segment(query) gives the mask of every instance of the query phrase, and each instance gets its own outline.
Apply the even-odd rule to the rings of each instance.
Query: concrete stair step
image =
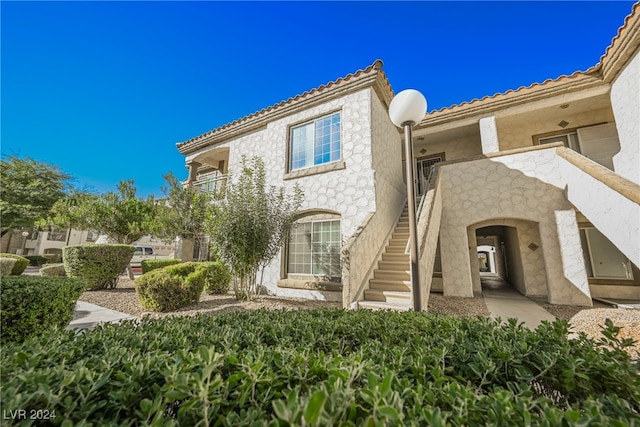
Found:
[[[387,310],[404,311],[408,311],[411,309],[410,304],[405,305],[403,304],[392,304],[387,302],[377,301],[362,301],[358,302],[359,309],[380,310]]]
[[[397,270],[391,270],[375,269],[374,272],[374,279],[391,280],[399,280],[401,281],[406,280],[410,280],[410,270],[401,271]]]
[[[387,291],[378,290],[370,289],[365,291],[365,299],[364,301],[368,302],[375,301],[379,301],[402,305],[410,305],[411,301],[411,292]]]
[[[405,262],[409,263],[410,261],[410,256],[407,254],[401,253],[403,254],[392,253],[388,253],[386,252],[382,254],[382,261],[401,262]]]
[[[378,266],[379,270],[384,270],[403,271],[408,270],[410,266],[408,262],[396,261],[379,261]]]
[[[395,280],[385,279],[370,279],[370,289],[385,290],[391,291],[410,292],[411,290],[411,280],[401,280],[393,279]]]
[[[391,254],[404,254],[405,252],[406,247],[406,243],[403,245],[391,246],[387,246],[386,251],[386,253]]]

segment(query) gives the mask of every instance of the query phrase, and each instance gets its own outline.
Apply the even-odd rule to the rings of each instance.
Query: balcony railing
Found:
[[[224,193],[225,188],[228,176],[227,174],[214,174],[210,175],[206,175],[202,176],[192,185],[200,191],[208,193],[214,196],[218,196]]]

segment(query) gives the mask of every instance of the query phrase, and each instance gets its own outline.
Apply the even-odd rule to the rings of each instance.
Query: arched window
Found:
[[[311,213],[300,218],[293,224],[288,246],[287,272],[289,277],[301,275],[312,275],[334,280],[341,277],[340,253],[341,249],[340,215],[331,213]]]

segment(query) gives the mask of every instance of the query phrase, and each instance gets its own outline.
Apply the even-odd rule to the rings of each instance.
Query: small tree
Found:
[[[241,172],[235,181],[230,177],[226,189],[226,197],[211,205],[207,215],[206,228],[218,252],[219,257],[231,268],[233,275],[233,288],[237,299],[253,299],[263,278],[258,281],[258,276],[277,254],[288,235],[294,220],[294,216],[302,203],[303,193],[297,185],[293,188],[293,194],[287,194],[283,187],[267,186],[265,182],[265,166],[261,158],[253,157],[250,161],[243,155],[241,166]]]
[[[75,198],[62,200],[53,208],[54,217],[50,221],[54,224],[64,224],[70,227],[95,231],[107,235],[112,242],[129,245],[150,232],[155,210],[154,198],[141,199],[136,196],[136,188],[133,180],[119,182],[118,192],[109,192],[103,195],[77,194]],[[128,267],[129,277],[133,279],[133,273]]]
[[[155,218],[152,228],[152,234],[166,241],[172,241],[177,237],[198,242],[199,246],[204,248],[204,226],[207,210],[211,200],[209,193],[200,191],[192,186],[183,186],[179,180],[171,173],[163,176],[167,185],[161,188],[165,198],[157,203]]]
[[[13,156],[8,156],[0,162],[0,182],[1,194],[0,203],[1,229],[0,234],[4,235],[10,230],[18,228],[32,228],[35,222],[49,215],[50,210],[58,200],[64,198],[69,187],[67,183],[72,177],[60,171],[59,167],[45,163],[38,162],[28,157],[20,158]]]

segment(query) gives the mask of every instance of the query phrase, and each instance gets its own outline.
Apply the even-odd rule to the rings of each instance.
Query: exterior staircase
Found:
[[[378,268],[374,270],[374,275],[369,284],[369,289],[364,291],[364,300],[358,302],[358,307],[375,310],[388,309],[407,311],[411,308],[410,255],[405,253],[409,237],[409,224],[407,207],[406,206],[400,217],[389,242],[381,258],[378,262]]]

